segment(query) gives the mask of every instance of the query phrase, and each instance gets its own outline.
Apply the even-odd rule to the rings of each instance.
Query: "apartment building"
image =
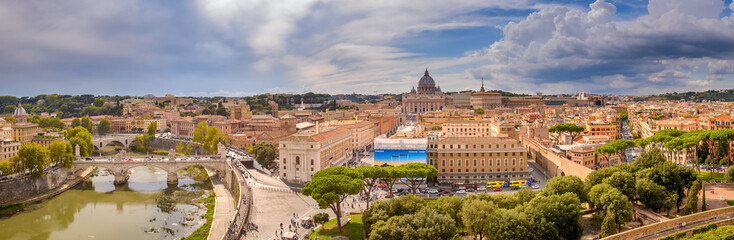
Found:
[[[428,141],[427,162],[438,169],[438,181],[454,183],[484,183],[491,181],[514,179],[526,179],[530,176],[527,170],[527,148],[522,146],[517,140],[507,137],[446,137]]]
[[[280,159],[279,170],[279,175],[288,181],[304,183],[310,181],[313,174],[321,169],[333,166],[338,166],[345,165],[350,157],[351,159],[352,133],[346,128],[336,128],[326,129],[321,132],[318,127],[314,130],[303,131],[280,140],[278,147]]]

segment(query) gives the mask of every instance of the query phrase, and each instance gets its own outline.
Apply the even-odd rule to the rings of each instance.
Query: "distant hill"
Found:
[[[501,96],[510,97],[516,97],[529,96],[531,95],[525,94],[521,94],[509,92],[504,91],[500,90],[492,90],[492,91],[501,93]],[[474,92],[476,91],[467,90],[465,91],[458,92],[460,93],[470,92]],[[447,92],[445,93],[450,94],[457,93],[457,92]]]
[[[734,101],[734,89],[729,89],[725,90],[712,90],[701,92],[668,93],[655,95],[645,96],[635,98],[634,101],[653,101],[676,100],[681,100],[700,101],[704,100],[711,101],[724,101],[729,102]]]

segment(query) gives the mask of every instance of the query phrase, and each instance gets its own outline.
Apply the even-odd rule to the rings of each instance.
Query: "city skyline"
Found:
[[[734,88],[734,20],[731,15],[734,4],[729,0],[683,1],[466,1],[449,3],[440,1],[402,2],[246,2],[201,0],[194,2],[135,2],[113,3],[72,1],[60,6],[31,4],[20,0],[2,3],[0,31],[9,33],[0,38],[0,70],[4,86],[0,95],[31,96],[46,94],[144,95],[223,96],[248,96],[261,93],[397,93],[409,92],[427,67],[443,91],[478,90],[483,78],[486,89],[530,94],[540,92],[551,94],[587,92],[591,93],[633,95]]]

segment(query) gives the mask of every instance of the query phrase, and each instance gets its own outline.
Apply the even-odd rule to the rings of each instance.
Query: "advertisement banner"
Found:
[[[381,149],[374,149],[374,165],[377,166],[389,165],[392,166],[397,166],[408,163],[427,163],[427,150],[403,150]]]

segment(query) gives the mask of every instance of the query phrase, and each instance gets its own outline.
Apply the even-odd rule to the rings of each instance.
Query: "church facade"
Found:
[[[403,108],[403,112],[410,113],[421,113],[442,110],[453,103],[451,96],[442,92],[440,86],[437,87],[433,79],[429,74],[427,68],[423,76],[419,81],[417,91],[415,87],[408,93],[404,93],[402,97]]]

